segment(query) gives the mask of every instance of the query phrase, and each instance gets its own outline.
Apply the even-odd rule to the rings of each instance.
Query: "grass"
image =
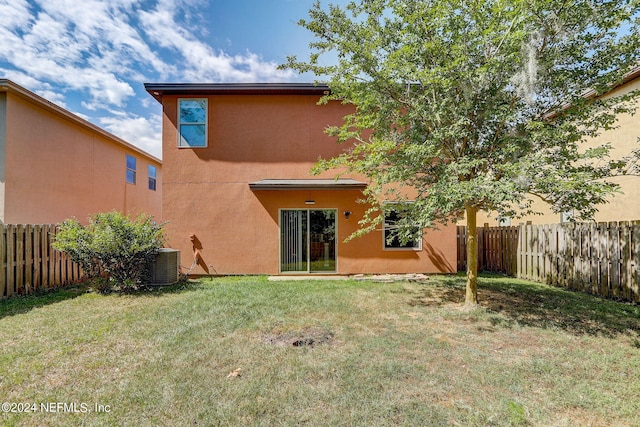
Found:
[[[36,403],[37,412],[0,414],[4,425],[140,425],[359,425],[560,426],[640,426],[640,306],[618,303],[519,280],[497,276],[480,277],[481,310],[463,311],[464,278],[460,276],[435,276],[424,282],[319,281],[269,282],[263,277],[219,278],[137,295],[101,295],[80,287],[39,296],[0,302],[0,395],[5,402]],[[40,404],[53,403],[57,413],[45,412]]]

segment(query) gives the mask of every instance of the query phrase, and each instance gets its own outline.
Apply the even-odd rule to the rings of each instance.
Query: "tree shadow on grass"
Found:
[[[478,290],[479,303],[489,314],[494,313],[489,319],[493,324],[507,326],[514,322],[523,326],[562,330],[575,335],[589,335],[615,337],[625,333],[640,338],[640,305],[613,301],[582,293],[499,275],[482,274],[479,279]],[[464,303],[466,277],[459,275],[440,277],[425,286],[411,301],[411,305],[439,306]]]
[[[0,300],[0,319],[7,317],[25,313],[37,308],[72,299],[87,293],[93,292],[97,292],[89,282],[84,282],[30,295],[18,295],[4,300]],[[199,288],[200,282],[191,280],[182,280],[175,284],[164,286],[145,286],[139,289],[120,294],[122,295],[139,296],[149,297],[147,296],[159,297],[168,294],[185,292]],[[112,292],[106,294],[119,294],[119,292]]]
[[[11,316],[28,312],[34,309],[67,300],[73,299],[90,291],[88,284],[75,284],[50,290],[39,292],[32,295],[17,295],[7,299],[0,301],[0,319]]]

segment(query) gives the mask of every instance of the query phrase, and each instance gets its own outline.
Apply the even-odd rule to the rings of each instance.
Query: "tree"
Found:
[[[67,219],[60,226],[53,245],[55,249],[66,253],[72,261],[78,263],[89,278],[94,278],[105,275],[105,283],[100,290],[110,290],[117,285],[122,292],[134,289],[144,281],[149,263],[153,261],[165,241],[162,226],[154,221],[153,217],[148,215],[140,215],[133,219],[116,211],[105,213],[99,213],[90,217],[86,227],[75,219]]]
[[[638,63],[640,40],[638,28],[639,4],[638,0],[497,0],[481,1],[449,0],[360,0],[342,8],[331,4],[325,12],[318,1],[309,11],[309,18],[298,23],[315,34],[309,59],[288,58],[285,67],[327,78],[332,92],[321,101],[337,100],[355,107],[340,126],[329,127],[326,133],[355,144],[335,159],[323,159],[316,165],[315,172],[336,168],[365,175],[371,182],[366,194],[370,207],[356,236],[373,230],[384,220],[385,200],[403,201],[408,212],[397,224],[397,236],[407,242],[418,225],[425,228],[466,217],[468,255],[466,305],[477,305],[477,272],[476,215],[479,210],[497,212],[500,216],[516,217],[533,213],[532,200],[537,196],[548,202],[556,213],[574,209],[577,219],[588,220],[618,187],[606,178],[631,172],[638,152],[626,158],[612,159],[610,144],[585,150],[584,140],[614,126],[618,113],[633,110],[630,101],[639,94],[633,93],[614,99],[599,98]],[[401,191],[404,186],[412,190],[412,204]]]

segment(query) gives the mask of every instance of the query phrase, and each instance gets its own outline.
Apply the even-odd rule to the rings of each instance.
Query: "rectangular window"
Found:
[[[207,99],[178,99],[178,106],[179,133],[178,138],[178,146],[186,148],[201,147],[207,147]]]
[[[574,211],[572,210],[567,211],[561,212],[560,218],[560,222],[563,223],[567,223],[572,221],[574,217]]]
[[[136,182],[136,158],[132,156],[128,155],[126,155],[126,182],[128,183],[135,184]]]
[[[148,188],[151,190],[156,191],[156,185],[157,175],[156,167],[152,165],[148,165]]]
[[[407,220],[407,213],[402,210],[398,203],[398,208],[385,209],[384,218],[384,235],[383,248],[386,250],[422,250],[422,245],[421,232],[420,228],[410,224]]]

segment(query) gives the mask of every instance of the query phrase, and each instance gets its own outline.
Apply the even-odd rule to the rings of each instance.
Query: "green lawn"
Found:
[[[480,278],[481,310],[466,312],[460,308],[464,293],[463,276],[437,276],[423,282],[319,281],[269,282],[263,277],[220,278],[140,295],[99,295],[80,287],[45,295],[0,302],[0,395],[4,403],[29,404],[30,413],[2,413],[2,425],[77,425],[150,426],[225,425],[484,426],[640,426],[640,306],[617,303],[514,279],[494,276]]]

